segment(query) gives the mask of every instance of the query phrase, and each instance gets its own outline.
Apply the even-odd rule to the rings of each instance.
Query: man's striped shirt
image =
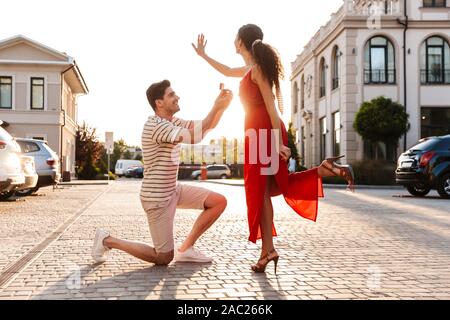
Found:
[[[192,121],[186,121],[175,117],[170,121],[155,115],[149,117],[148,121],[145,123],[142,135],[142,143],[144,166],[144,178],[142,184],[140,196],[143,201],[158,202],[163,202],[169,200],[175,191],[176,187],[180,157],[180,145],[176,143],[180,134],[183,129],[187,129],[191,125]]]

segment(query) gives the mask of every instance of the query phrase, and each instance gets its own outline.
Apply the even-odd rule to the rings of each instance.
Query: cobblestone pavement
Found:
[[[214,258],[214,263],[203,265],[173,263],[167,267],[154,266],[114,250],[105,264],[95,265],[89,256],[96,226],[107,229],[118,237],[151,243],[146,219],[138,198],[140,182],[136,180],[122,180],[107,186],[73,186],[58,190],[45,189],[37,196],[14,202],[0,202],[0,299],[300,299],[450,299],[450,202],[433,196],[425,199],[414,199],[401,190],[361,190],[353,194],[340,189],[325,189],[326,198],[319,203],[319,220],[315,223],[297,217],[280,196],[274,199],[278,237],[274,242],[281,257],[276,276],[270,264],[266,274],[253,274],[248,268],[258,257],[260,247],[247,242],[247,229],[244,191],[242,187],[203,183],[199,184],[227,196],[230,205],[220,219],[198,242],[198,248]],[[192,210],[178,210],[175,229],[177,242],[181,243],[199,212]]]

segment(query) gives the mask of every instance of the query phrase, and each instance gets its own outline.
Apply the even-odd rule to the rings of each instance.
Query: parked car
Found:
[[[126,172],[126,170],[130,168],[131,167],[143,166],[143,164],[141,161],[137,160],[136,160],[121,159],[116,162],[115,170],[115,174],[120,177],[125,176]]]
[[[226,165],[210,165],[206,167],[207,171],[207,178],[210,179],[227,179],[231,178],[231,172],[230,168]],[[201,177],[201,170],[197,170],[193,172],[192,171],[191,178],[195,180],[199,180]]]
[[[20,195],[29,195],[36,192],[41,188],[58,184],[61,178],[59,162],[59,157],[48,145],[46,141],[34,139],[16,138],[18,144],[19,144],[23,154],[34,158],[36,170],[38,177],[37,185],[33,188],[19,191]]]
[[[14,190],[25,183],[25,176],[22,170],[22,165],[20,157],[20,147],[9,133],[0,126],[0,201],[8,198],[14,194]],[[0,119],[0,125],[3,123]]]
[[[22,155],[21,157],[22,168],[25,178],[25,183],[14,190],[15,195],[22,196],[26,196],[30,194],[28,191],[35,188],[37,186],[39,177],[36,171],[34,157]]]
[[[128,178],[143,178],[144,168],[143,166],[137,166],[135,167],[130,167],[130,168],[126,170],[125,176]]]
[[[432,137],[420,140],[419,143],[403,154],[399,158],[396,173],[396,180],[398,184],[405,186],[412,195],[419,197],[424,197],[433,189],[437,190],[441,197],[450,199],[450,135],[438,137]]]

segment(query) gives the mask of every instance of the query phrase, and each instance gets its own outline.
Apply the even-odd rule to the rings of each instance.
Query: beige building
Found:
[[[292,121],[297,131],[299,152],[304,158],[305,166],[318,165],[323,158],[345,153],[347,162],[369,158],[373,153],[373,148],[364,142],[353,128],[354,117],[363,101],[368,101],[379,96],[386,96],[404,105],[410,117],[411,129],[399,143],[398,153],[409,147],[425,136],[450,134],[450,1],[440,0],[344,0],[342,6],[316,34],[305,47],[303,51],[292,64]],[[389,158],[395,158],[395,155],[380,144],[377,148]]]
[[[81,73],[74,59],[66,54],[55,50],[23,36],[19,35],[0,42],[0,119],[9,123],[7,130],[15,137],[33,138],[47,140],[51,148],[61,157],[61,171],[75,172],[75,146],[77,123],[77,96],[87,94],[88,89]]]

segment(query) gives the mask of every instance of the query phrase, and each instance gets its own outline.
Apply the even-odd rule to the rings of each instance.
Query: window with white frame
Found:
[[[341,124],[340,113],[339,111],[334,113],[332,117],[333,121],[333,148],[334,156],[339,156],[341,151]]]
[[[427,39],[426,39],[421,48],[421,80],[422,84],[450,84],[450,50],[449,43],[443,38],[439,36],[433,36]]]
[[[395,52],[392,42],[385,37],[381,36],[375,36],[368,41],[365,46],[364,59],[364,80],[365,84],[396,84],[396,75]]]
[[[339,87],[340,71],[340,51],[338,47],[337,46],[334,48],[333,55],[333,69],[332,74],[333,72],[332,84],[332,88],[333,90],[338,88]]]
[[[305,77],[306,76],[302,75],[301,80],[300,87],[301,85],[300,94],[300,105],[301,109],[304,109],[305,105]]]
[[[30,108],[34,110],[43,110],[44,108],[44,88],[45,82],[44,78],[31,77],[31,97],[30,101],[31,103]]]
[[[298,94],[299,92],[297,82],[294,82],[293,95],[293,113],[296,114],[298,113]]]
[[[323,57],[320,61],[319,69],[320,71],[320,86],[319,97],[321,98],[325,96],[326,94],[326,65],[325,60]]]
[[[12,109],[12,94],[13,96],[12,89],[12,77],[6,76],[0,76],[0,109]]]
[[[423,7],[430,8],[440,8],[445,7],[447,6],[446,1],[447,0],[424,0],[423,3]]]
[[[320,156],[321,160],[325,159],[326,155],[326,138],[327,132],[326,117],[324,117],[319,120],[320,124]]]
[[[301,128],[301,162],[302,165],[305,165],[305,153],[306,139],[305,128],[303,125]]]

